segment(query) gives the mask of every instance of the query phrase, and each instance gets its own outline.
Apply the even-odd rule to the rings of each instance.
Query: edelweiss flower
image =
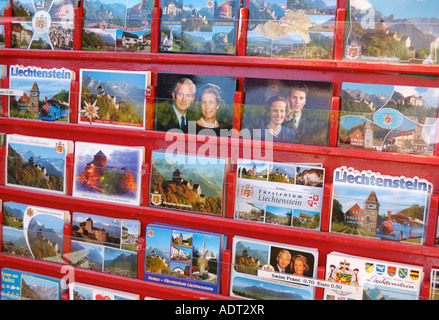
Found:
[[[85,108],[79,111],[82,113],[84,113],[84,116],[89,119],[90,124],[92,124],[92,119],[95,118],[99,118],[97,111],[99,110],[99,107],[96,106],[97,100],[95,100],[92,105],[91,103],[85,102],[86,107],[83,107]]]

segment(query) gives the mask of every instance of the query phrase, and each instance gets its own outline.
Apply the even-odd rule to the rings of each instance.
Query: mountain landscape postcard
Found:
[[[132,128],[145,129],[146,89],[150,84],[150,72],[116,71],[80,69],[80,94],[79,123],[106,126],[122,126]]]
[[[72,245],[70,261],[72,265],[80,267],[119,275],[133,278],[137,278],[137,245],[140,232],[140,222],[136,220],[117,219],[108,217],[77,212],[72,213]]]
[[[63,263],[63,228],[65,223],[69,223],[70,219],[70,214],[66,211],[42,207],[32,206],[11,201],[3,203],[4,218],[3,223],[3,252],[35,259],[50,261],[59,263]]]
[[[11,186],[17,186],[36,190],[60,193],[66,193],[66,156],[73,150],[72,145],[69,141],[35,137],[12,134],[7,136],[7,163],[6,168],[7,178],[6,185]]]
[[[435,0],[391,0],[384,1],[378,0],[349,0],[348,5],[347,20],[345,34],[345,44],[344,59],[349,60],[374,62],[395,63],[438,64],[438,60],[439,12],[439,3]]]
[[[153,0],[85,0],[83,4],[85,11],[85,17],[84,26],[82,32],[82,49],[94,51],[141,52],[150,52],[151,48],[151,29],[153,5]]]
[[[223,215],[223,185],[226,172],[226,162],[222,159],[192,156],[186,155],[167,155],[165,152],[153,151],[151,161],[150,205],[151,206],[163,207],[202,213],[206,213],[218,215]]]
[[[313,59],[332,59],[332,54],[335,20],[335,15],[337,4],[337,0],[251,0],[249,3],[249,17],[247,39],[247,55],[256,56]]]
[[[159,50],[162,52],[177,52],[198,53],[207,54],[211,53],[218,54],[235,54],[236,32],[237,13],[239,8],[239,1],[233,0],[206,1],[202,0],[164,0],[162,6],[162,15],[160,23],[160,29]]]

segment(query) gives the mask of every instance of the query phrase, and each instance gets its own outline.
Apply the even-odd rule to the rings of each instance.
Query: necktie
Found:
[[[185,133],[187,133],[187,128],[186,121],[184,116],[182,116],[181,119],[181,126],[180,124],[181,130]]]
[[[295,133],[297,133],[297,128],[295,122],[295,116],[293,116],[292,121],[292,127]]]

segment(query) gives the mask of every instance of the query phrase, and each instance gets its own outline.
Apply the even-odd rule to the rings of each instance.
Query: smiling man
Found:
[[[156,124],[156,130],[161,131],[165,131],[176,128],[177,129],[181,129],[184,133],[188,133],[188,125],[189,121],[194,121],[194,114],[191,108],[195,99],[196,87],[194,83],[188,78],[182,78],[177,83],[172,93],[172,100],[159,101],[157,104]]]

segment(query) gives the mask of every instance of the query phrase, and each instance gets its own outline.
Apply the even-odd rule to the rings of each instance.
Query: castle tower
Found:
[[[180,170],[178,169],[177,169],[173,172],[173,176],[172,181],[176,183],[181,183],[183,180],[183,176]]]
[[[377,225],[377,220],[379,209],[379,204],[375,191],[372,191],[366,200],[363,204],[363,217],[362,226],[365,231],[376,231]]]
[[[107,165],[107,159],[105,154],[101,151],[100,151],[94,156],[93,165],[97,168],[98,168],[101,173],[103,172]]]
[[[364,140],[363,147],[366,148],[372,148],[373,146],[373,131],[371,126],[371,122],[366,120],[365,126],[364,129]]]
[[[39,88],[36,81],[35,81],[30,91],[29,92],[29,110],[32,115],[34,115],[38,116],[39,110],[39,99],[40,93]]]

